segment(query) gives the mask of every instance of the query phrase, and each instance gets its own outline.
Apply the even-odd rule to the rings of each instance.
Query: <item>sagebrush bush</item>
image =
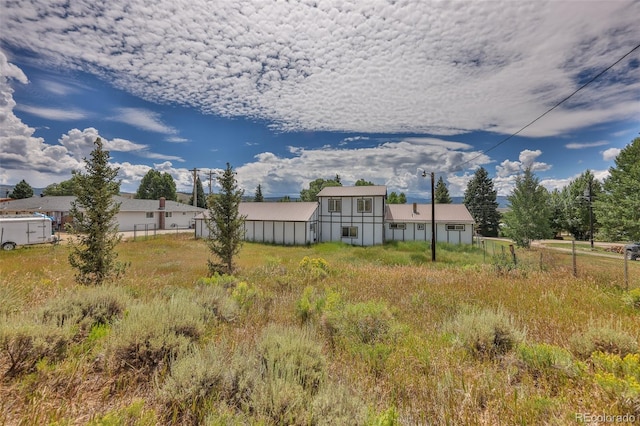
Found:
[[[222,410],[227,409],[240,410],[246,408],[255,384],[256,373],[257,369],[254,356],[245,356],[238,351],[229,357],[216,346],[210,343],[202,349],[196,347],[189,353],[172,363],[170,373],[157,391],[158,398],[164,408],[166,420],[180,423],[201,424],[210,411],[218,408]]]
[[[238,319],[240,312],[240,307],[237,301],[230,296],[228,292],[224,287],[215,285],[207,285],[199,284],[194,291],[194,298],[198,304],[202,306],[206,313],[206,317],[207,321],[212,320],[224,322],[233,322]]]
[[[593,325],[584,332],[575,334],[570,340],[570,346],[573,353],[577,356],[583,359],[587,359],[595,352],[600,352],[619,355],[623,357],[631,353],[636,353],[638,350],[638,343],[635,337],[624,331],[606,326],[595,327]]]
[[[94,287],[84,287],[64,294],[47,302],[40,310],[40,316],[43,322],[52,323],[60,327],[67,325],[79,325],[79,333],[86,334],[95,325],[101,325],[110,324],[122,316],[127,306],[131,303],[131,299],[124,289],[114,286],[98,286]]]
[[[44,359],[54,362],[61,360],[66,356],[67,349],[71,341],[72,335],[69,327],[58,327],[54,325],[38,323],[24,316],[0,319],[0,356],[4,359],[0,364],[8,367],[3,373],[5,377],[13,377],[20,374],[34,371],[38,362]]]
[[[206,315],[202,307],[181,294],[177,294],[168,301],[156,300],[131,306],[126,316],[120,321],[115,323],[112,331],[109,335],[108,343],[109,364],[112,369],[118,371],[129,371],[143,375],[148,375],[167,365],[168,361],[186,352],[190,344],[197,341],[205,331],[205,324],[203,319]]]
[[[329,384],[323,387],[320,391],[314,398],[311,406],[311,410],[313,417],[313,424],[330,426],[331,425],[361,425],[366,424],[367,416],[367,410],[366,406],[361,399],[350,392],[346,387],[339,384]]]
[[[623,299],[626,304],[634,308],[639,309],[640,309],[640,288],[635,288],[631,290],[624,294]]]
[[[0,319],[6,316],[19,312],[22,308],[24,304],[24,300],[18,288],[5,286],[0,284]]]
[[[339,340],[346,342],[366,344],[384,343],[392,336],[391,333],[395,325],[393,315],[387,307],[385,303],[373,301],[353,304],[345,304],[336,309],[326,310],[322,323],[323,329],[329,337],[334,343]]]
[[[491,359],[509,352],[524,338],[524,333],[516,328],[511,317],[500,310],[496,311],[487,309],[474,309],[461,312],[447,325],[446,330],[454,334],[458,342],[474,357]]]

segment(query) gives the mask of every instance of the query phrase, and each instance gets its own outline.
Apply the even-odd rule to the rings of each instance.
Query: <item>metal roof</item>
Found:
[[[367,186],[329,186],[324,188],[318,193],[318,197],[348,197],[355,196],[353,197],[362,196],[386,196],[387,190],[386,186],[382,185],[369,185]]]
[[[0,213],[19,212],[29,211],[38,212],[68,212],[71,207],[71,203],[75,200],[75,196],[47,196],[43,197],[34,197],[0,202]],[[148,212],[160,210],[159,205],[159,200],[149,200],[133,199],[120,196],[114,196],[116,202],[121,203],[120,212],[133,212],[140,211]],[[177,212],[198,212],[207,210],[200,208],[185,204],[166,200],[164,211]]]
[[[246,216],[245,220],[252,221],[274,221],[297,222],[305,222],[311,220],[318,206],[317,202],[241,202],[239,206],[239,212],[241,216]],[[208,213],[200,213],[194,219],[204,219]]]
[[[431,204],[388,204],[385,213],[385,221],[390,222],[431,222]],[[474,223],[475,221],[464,204],[435,204],[435,212],[436,222],[463,223]]]

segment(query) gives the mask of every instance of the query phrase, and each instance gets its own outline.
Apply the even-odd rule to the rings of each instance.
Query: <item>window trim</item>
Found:
[[[373,209],[373,198],[371,197],[361,197],[363,198],[358,198],[356,202],[357,206],[357,213],[372,213]]]
[[[328,211],[331,213],[338,213],[342,212],[341,205],[342,199],[340,198],[329,198],[328,201]]]
[[[446,226],[446,230],[449,231],[465,231],[465,225],[463,224],[447,224]]]
[[[145,215],[145,217],[149,219],[150,218],[154,218],[154,212],[146,212]]]
[[[389,229],[394,230],[406,230],[406,223],[389,223]]]
[[[172,217],[172,212],[165,211],[165,217],[167,218]]]
[[[358,236],[358,227],[356,226],[342,226],[341,233],[342,238],[357,238]]]
[[[426,224],[422,223],[418,223],[417,225],[417,229],[418,231],[422,231],[426,230]]]

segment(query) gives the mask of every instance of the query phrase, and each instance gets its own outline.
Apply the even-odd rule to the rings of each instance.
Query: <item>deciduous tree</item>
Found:
[[[119,183],[116,179],[119,169],[109,166],[109,152],[104,150],[102,140],[98,137],[94,143],[95,147],[91,153],[89,159],[84,159],[86,166],[86,173],[79,171],[73,172],[75,202],[71,203],[70,215],[73,220],[67,224],[67,230],[73,236],[70,241],[71,249],[69,256],[69,261],[72,267],[76,269],[76,279],[79,283],[99,285],[112,278],[116,277],[125,270],[123,265],[116,261],[117,255],[115,248],[121,238],[115,216],[119,212],[120,204],[115,201],[113,197],[119,193]]]
[[[134,198],[141,199],[159,200],[163,196],[166,200],[177,201],[177,194],[175,181],[169,173],[165,172],[162,173],[151,168],[142,179]]]
[[[550,225],[549,194],[532,172],[531,168],[527,168],[522,175],[517,176],[514,189],[508,197],[510,210],[504,214],[503,221],[505,223],[504,234],[519,246],[529,248],[532,240],[550,238],[554,235]]]
[[[640,241],[640,138],[636,138],[619,153],[615,160],[615,165],[609,169],[609,175],[603,183],[603,193],[594,200],[595,211],[600,227],[602,238],[612,241]]]
[[[59,183],[54,183],[47,186],[43,191],[43,195],[48,196],[70,196],[74,194],[74,182],[73,178]]]
[[[239,206],[244,192],[238,187],[234,171],[228,162],[224,173],[217,177],[221,190],[217,196],[210,198],[209,214],[210,219],[207,223],[209,231],[208,246],[215,259],[209,261],[209,269],[211,274],[218,273],[232,274],[234,270],[234,258],[239,252],[243,242],[244,234],[244,223],[245,217],[239,214]]]
[[[309,189],[301,189],[300,195],[301,201],[318,201],[317,195],[323,188],[331,186],[342,186],[339,175],[335,175],[337,176],[333,179],[326,180],[322,178],[316,179],[309,184]]]

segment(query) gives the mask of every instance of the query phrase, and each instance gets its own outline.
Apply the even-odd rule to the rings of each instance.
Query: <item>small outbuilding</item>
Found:
[[[388,204],[385,216],[385,241],[431,241],[432,224],[431,209],[431,204]],[[475,221],[464,204],[435,204],[436,241],[457,244],[472,244],[473,240]]]

